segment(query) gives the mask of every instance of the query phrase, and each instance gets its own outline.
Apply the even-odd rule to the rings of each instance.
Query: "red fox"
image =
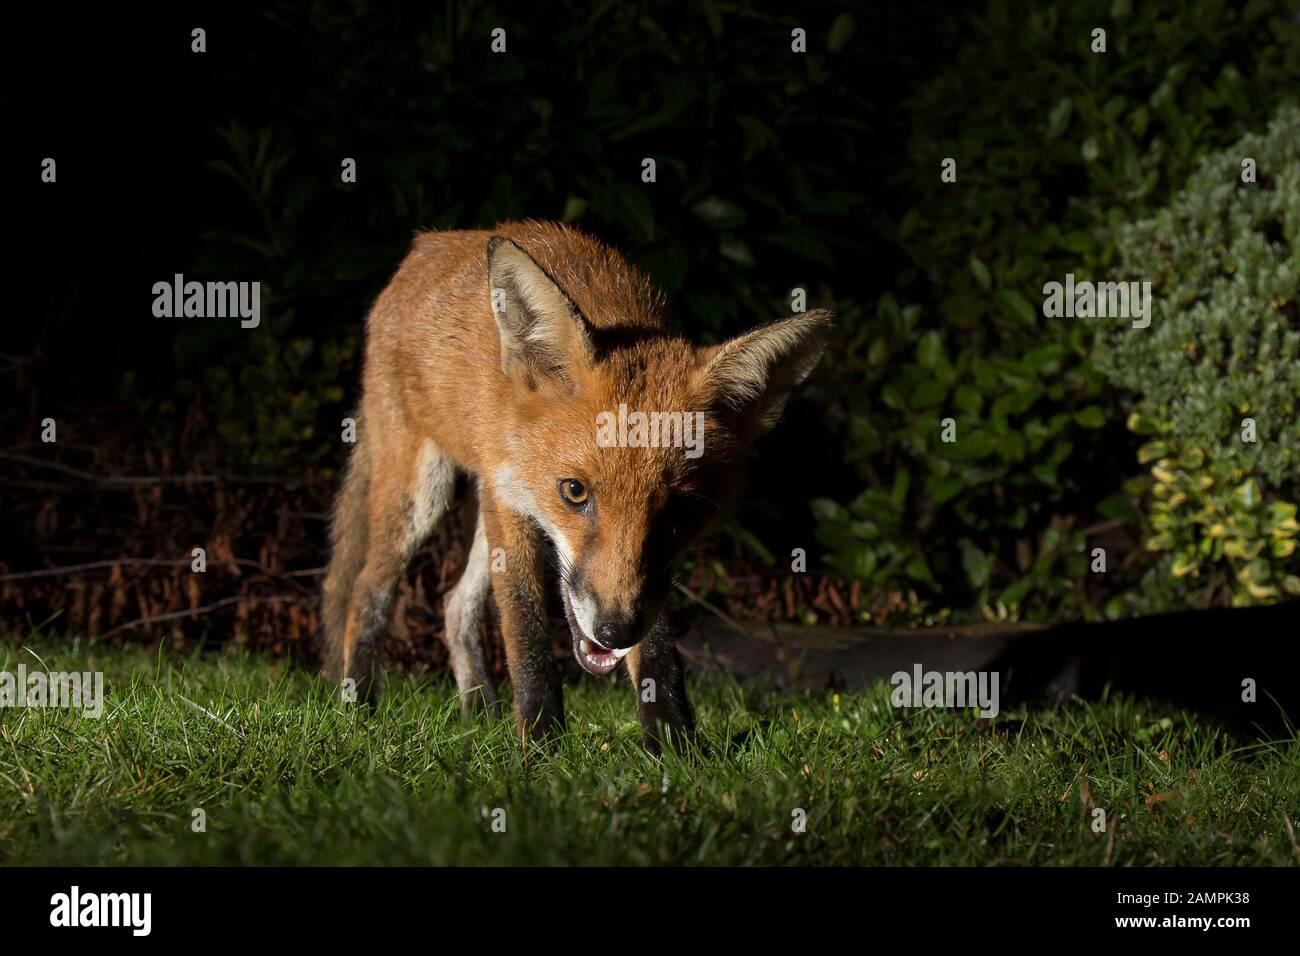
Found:
[[[648,750],[693,737],[694,723],[675,644],[660,621],[676,564],[693,541],[715,524],[739,494],[747,448],[777,421],[791,390],[811,372],[823,352],[832,317],[822,309],[777,321],[717,346],[699,347],[667,331],[662,295],[615,251],[566,225],[531,222],[503,224],[494,230],[422,233],[369,314],[357,436],[334,509],[331,558],[322,593],[326,673],[368,703],[377,699],[377,649],[397,583],[413,554],[449,508],[458,471],[478,481],[478,518],[467,567],[445,602],[445,639],[464,708],[498,706],[480,629],[489,589],[497,601],[521,742],[553,738],[563,727],[562,687],[551,652],[545,609],[545,562],[554,564],[577,663],[594,675],[607,675],[623,662],[637,692],[638,712]]]

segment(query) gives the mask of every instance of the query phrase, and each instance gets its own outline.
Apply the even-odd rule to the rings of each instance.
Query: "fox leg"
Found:
[[[637,711],[643,730],[643,742],[648,752],[658,757],[665,742],[679,750],[685,744],[694,740],[695,730],[694,717],[687,695],[680,656],[670,634],[666,619],[661,617],[649,635],[626,655],[628,673],[637,696]]]
[[[499,712],[497,691],[488,670],[482,628],[485,610],[491,587],[488,540],[483,514],[480,508],[473,541],[465,570],[445,601],[445,640],[450,656],[450,661],[461,697],[463,711],[468,715],[477,703],[485,703],[493,714]]]
[[[366,538],[364,560],[352,586],[342,636],[341,663],[337,677],[353,689],[357,700],[373,704],[378,698],[377,643],[387,624],[397,583],[413,555],[449,507],[455,488],[455,466],[431,441],[424,441],[414,453],[403,456],[395,454],[385,474],[393,477],[383,481],[372,467],[366,500]]]
[[[562,687],[550,646],[549,626],[545,608],[544,542],[542,534],[533,520],[507,509],[494,492],[485,487],[481,490],[480,515],[485,523],[487,544],[493,555],[503,551],[505,570],[490,575],[499,614],[510,676],[513,685],[517,728],[521,742],[553,739],[564,727]]]

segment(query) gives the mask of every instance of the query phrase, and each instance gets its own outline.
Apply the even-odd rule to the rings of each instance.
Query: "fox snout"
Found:
[[[650,587],[626,602],[601,597],[587,586],[587,582],[580,579],[566,582],[562,588],[565,610],[573,637],[574,655],[583,668],[598,676],[611,672],[628,652],[649,635],[663,607],[666,589]]]
[[[603,615],[598,617],[594,628],[596,641],[604,647],[611,650],[629,649],[641,640],[644,635],[645,626],[641,616],[631,617],[623,615]]]

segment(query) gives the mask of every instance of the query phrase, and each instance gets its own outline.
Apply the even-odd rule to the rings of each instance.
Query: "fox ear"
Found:
[[[826,310],[816,310],[763,326],[705,351],[705,362],[697,377],[707,402],[720,405],[741,415],[748,422],[752,436],[766,432],[777,423],[792,389],[806,379],[820,359],[833,324],[833,314]]]
[[[503,371],[508,377],[522,382],[530,389],[547,380],[572,386],[577,372],[591,364],[593,349],[587,324],[566,294],[516,242],[494,235],[488,242],[487,251],[492,311],[499,330]]]

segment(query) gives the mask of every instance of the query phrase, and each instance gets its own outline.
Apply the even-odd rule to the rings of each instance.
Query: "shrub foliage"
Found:
[[[850,314],[849,343],[834,368],[848,455],[863,485],[856,497],[815,500],[820,537],[833,567],[884,586],[912,587],[947,606],[982,605],[992,614],[1119,613],[1111,594],[1140,581],[1111,568],[1103,590],[1088,596],[1088,528],[1136,517],[1123,487],[1133,446],[1116,393],[1088,360],[1090,329],[1081,321],[1044,319],[1041,287],[1068,274],[1103,280],[1125,245],[1123,226],[1167,203],[1203,155],[1261,127],[1300,78],[1298,33],[1288,4],[1064,2],[1023,6],[996,0],[961,24],[967,36],[951,61],[911,98],[912,158],[895,183],[914,203],[890,233],[914,263],[875,305]],[[1107,28],[1107,54],[1092,53],[1090,38],[1098,25]],[[941,180],[941,160],[957,159],[957,182]],[[958,441],[944,443],[941,422],[955,419]]]
[[[1108,380],[1138,396],[1128,427],[1148,439],[1137,454],[1148,473],[1133,486],[1142,493],[1150,532],[1144,545],[1161,556],[1147,582],[1165,592],[1170,577],[1207,602],[1221,591],[1239,605],[1300,594],[1296,515],[1300,486],[1300,230],[1300,107],[1286,105],[1264,135],[1248,135],[1231,148],[1207,158],[1168,207],[1120,232],[1120,271],[1125,279],[1152,281],[1153,314],[1150,328],[1137,329],[1112,322],[1098,323],[1093,358]]]

